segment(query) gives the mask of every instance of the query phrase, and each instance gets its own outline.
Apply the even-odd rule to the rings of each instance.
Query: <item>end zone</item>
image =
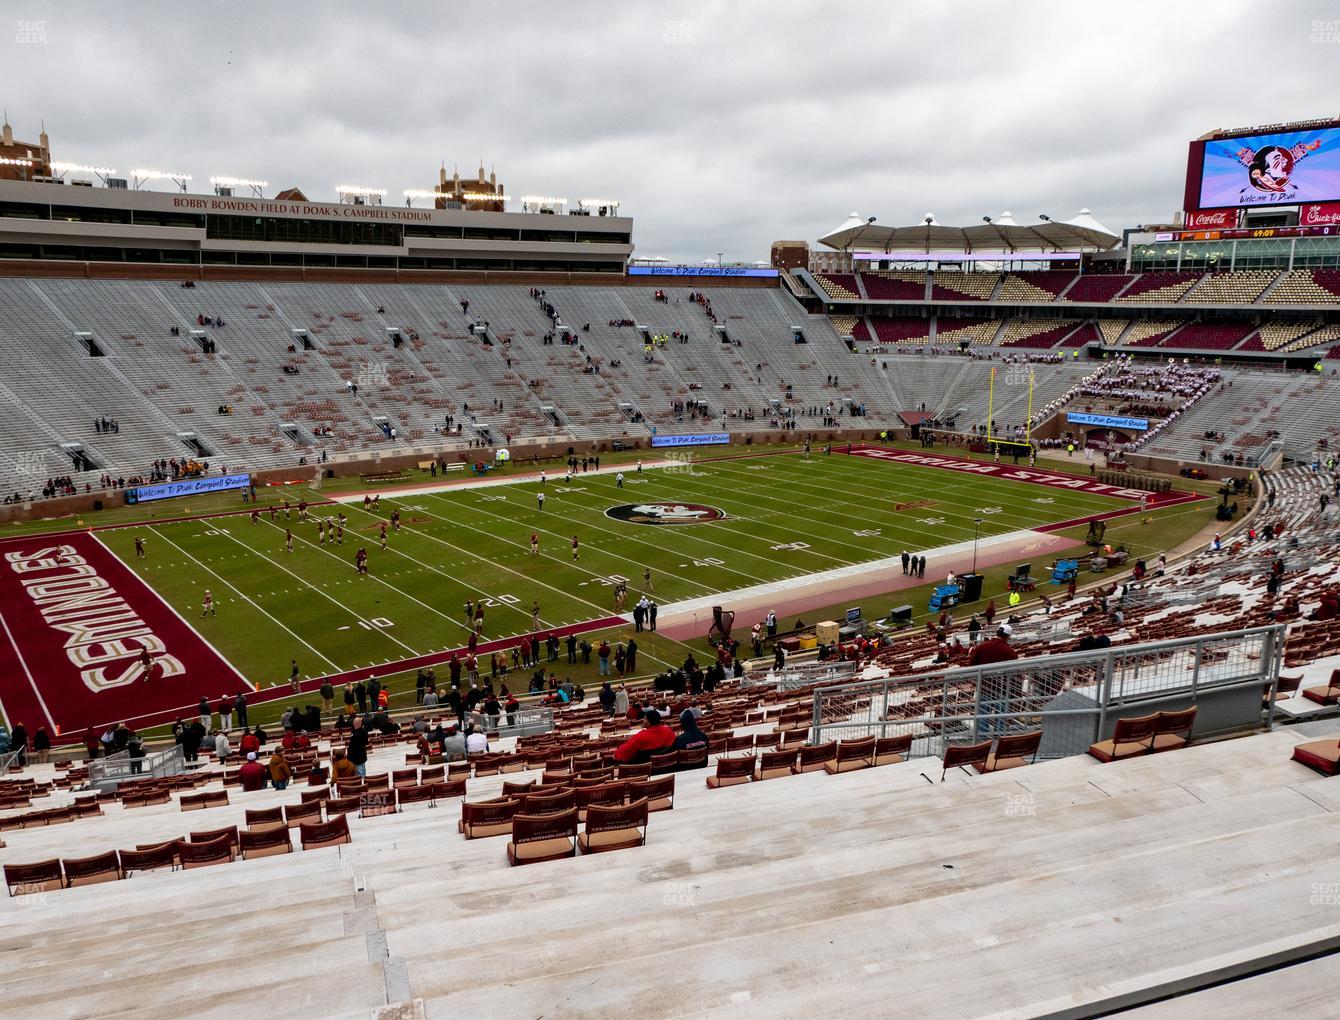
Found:
[[[136,574],[89,532],[70,532],[59,536],[41,535],[0,541],[0,702],[10,723],[49,726],[53,737],[75,738],[79,731],[196,704],[201,696],[212,699],[252,688],[243,676]],[[153,674],[147,681],[141,658],[146,651],[151,658]]]
[[[1062,488],[1081,493],[1105,496],[1135,502],[1145,500],[1151,508],[1164,508],[1203,500],[1209,497],[1179,490],[1160,493],[1112,485],[1081,476],[1032,467],[1020,467],[940,454],[927,454],[870,445],[860,445],[851,447],[850,454],[895,463],[954,471],[1054,488]],[[1114,511],[1101,517],[1118,516],[1132,511]],[[1083,523],[1087,518],[1072,523]]]

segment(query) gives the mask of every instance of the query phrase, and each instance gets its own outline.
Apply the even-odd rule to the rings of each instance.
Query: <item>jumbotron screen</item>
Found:
[[[1188,178],[1188,208],[1203,209],[1266,206],[1340,200],[1340,126],[1324,126],[1316,129],[1246,135],[1192,142]]]

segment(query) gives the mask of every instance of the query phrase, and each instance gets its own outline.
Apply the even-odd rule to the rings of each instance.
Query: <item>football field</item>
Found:
[[[67,687],[77,696],[39,699],[65,729],[124,716],[147,718],[241,689],[286,683],[293,659],[307,679],[375,669],[381,675],[436,660],[467,643],[466,602],[484,603],[484,648],[510,647],[520,635],[571,627],[593,632],[622,622],[613,616],[615,585],[627,583],[629,610],[644,590],[666,612],[689,600],[715,595],[729,608],[732,593],[838,571],[845,576],[905,551],[927,554],[935,575],[935,549],[974,540],[974,519],[982,539],[1132,510],[1137,494],[1112,490],[1069,476],[1025,472],[949,459],[937,466],[882,460],[875,455],[744,454],[644,468],[626,465],[621,486],[614,470],[535,479],[502,479],[382,497],[377,511],[365,508],[361,495],[312,505],[308,522],[292,511],[231,514],[78,532],[89,559],[109,552],[145,584],[128,577],[117,586],[149,631],[157,612],[170,627],[189,626],[212,656],[153,682],[134,682],[131,662],[89,680],[86,670]],[[0,596],[12,647],[35,691],[40,688],[27,651],[35,624],[7,610],[18,597]],[[684,656],[668,639],[643,652],[639,673],[656,672]],[[317,522],[342,514],[346,515],[343,543],[319,542]],[[380,528],[397,509],[401,523],[381,548]],[[356,572],[357,549],[368,550],[368,574]],[[212,592],[215,614],[201,615],[205,590]],[[126,589],[146,587],[153,593],[132,597]],[[286,550],[286,529],[293,530],[293,550]],[[55,539],[24,539],[28,548]]]
[[[624,582],[635,600],[650,569],[654,599],[662,605],[969,540],[980,515],[982,536],[1070,520],[1130,505],[1111,498],[842,456],[816,454],[743,458],[626,472],[620,489],[614,472],[578,474],[568,486],[561,477],[530,481],[381,499],[378,514],[364,509],[361,500],[313,507],[312,516],[348,518],[343,545],[318,545],[317,524],[263,514],[257,525],[246,514],[101,532],[100,537],[252,680],[286,677],[290,658],[297,657],[309,674],[334,673],[461,646],[468,636],[463,605],[485,600],[485,636],[495,640],[529,633],[536,602],[541,630],[611,615],[615,583]],[[682,523],[637,523],[611,515],[611,509],[649,504],[690,507]],[[398,508],[402,525],[380,549],[380,525]],[[216,597],[217,615],[200,619],[200,600],[208,587]],[[358,576],[353,558],[360,545],[369,551],[369,574]],[[134,538],[145,539],[146,559],[134,559]],[[285,552],[285,528],[295,532],[294,552]],[[530,535],[539,535],[539,555],[531,556]],[[572,537],[577,536],[579,559],[572,559]]]

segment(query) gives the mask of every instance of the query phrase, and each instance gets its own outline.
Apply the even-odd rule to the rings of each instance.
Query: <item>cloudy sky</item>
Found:
[[[19,138],[34,139],[44,118],[57,159],[189,171],[202,186],[211,174],[256,177],[330,201],[337,182],[385,187],[395,202],[404,188],[431,188],[442,160],[473,174],[482,156],[511,194],[616,197],[634,218],[638,253],[692,261],[724,250],[726,261],[765,258],[773,239],[816,239],[855,210],[886,223],[912,224],[931,211],[943,223],[970,223],[1008,208],[1023,223],[1042,213],[1067,219],[1083,206],[1112,229],[1167,220],[1180,206],[1188,141],[1208,130],[1340,114],[1340,19],[1336,3],[1125,2],[1118,7],[1069,2],[645,2],[489,3],[129,2],[19,2],[7,3],[0,53],[0,97]]]

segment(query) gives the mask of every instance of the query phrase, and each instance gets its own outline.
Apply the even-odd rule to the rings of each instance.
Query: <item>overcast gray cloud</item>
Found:
[[[929,210],[943,223],[968,223],[1009,208],[1023,222],[1043,213],[1066,219],[1084,205],[1112,229],[1168,219],[1181,205],[1187,142],[1209,129],[1335,115],[1340,46],[1318,21],[1340,17],[1334,4],[1182,3],[1129,1],[1117,7],[1072,3],[575,2],[554,4],[65,2],[8,3],[0,46],[0,97],[20,138],[33,138],[44,118],[58,159],[187,171],[202,185],[211,174],[257,177],[328,200],[337,182],[386,187],[393,202],[404,188],[430,188],[443,161],[473,175],[483,157],[512,194],[616,197],[634,218],[638,253],[692,261],[724,250],[727,260],[763,258],[774,238],[815,239],[855,210],[886,223],[915,223]]]

